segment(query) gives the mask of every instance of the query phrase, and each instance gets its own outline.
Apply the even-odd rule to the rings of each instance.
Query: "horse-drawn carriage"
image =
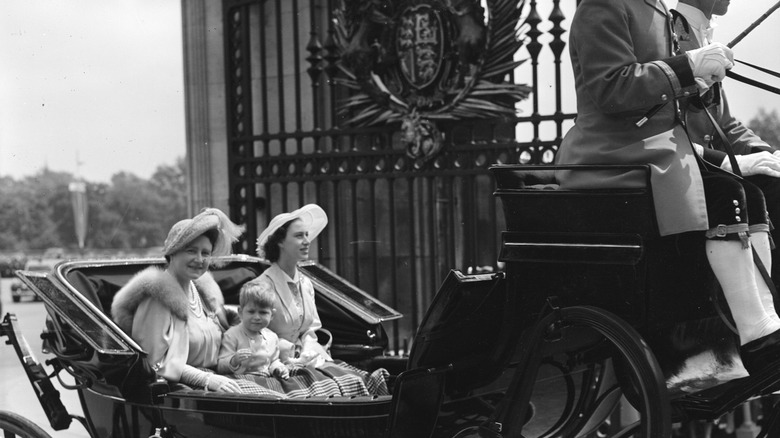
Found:
[[[140,366],[143,350],[106,315],[114,293],[136,272],[162,259],[60,263],[52,273],[19,272],[44,302],[49,315],[43,337],[45,348],[54,354],[51,375],[35,358],[20,333],[14,315],[6,315],[0,332],[12,342],[54,430],[68,428],[73,417],[66,412],[49,378],[64,371],[74,377],[85,417],[80,419],[91,437],[207,436],[328,437],[522,437],[670,436],[673,422],[716,419],[745,402],[780,390],[780,373],[772,370],[748,377],[736,354],[735,337],[704,256],[700,235],[658,236],[649,186],[616,190],[561,190],[555,183],[555,171],[605,171],[606,167],[502,166],[492,168],[506,219],[499,259],[506,263],[505,272],[469,276],[453,270],[440,287],[415,336],[408,357],[386,356],[387,338],[382,323],[401,315],[313,261],[301,268],[314,282],[322,324],[332,332],[331,355],[365,369],[385,367],[392,373],[392,395],[371,397],[287,399],[210,392],[157,380]],[[268,267],[262,259],[236,255],[213,273],[230,304],[241,285]],[[48,436],[21,418],[3,412],[0,423],[7,436]],[[780,424],[774,414],[763,416],[763,434],[780,437]],[[710,368],[690,366],[690,359],[709,357]],[[621,169],[647,173],[643,165]]]

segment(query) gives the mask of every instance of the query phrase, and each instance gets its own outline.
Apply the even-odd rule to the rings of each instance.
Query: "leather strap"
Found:
[[[727,71],[726,76],[738,81],[772,93],[780,95],[780,88],[774,87],[760,82],[746,77],[738,74],[731,71]]]
[[[722,142],[726,153],[727,153],[732,169],[733,173],[739,176],[742,176],[741,170],[740,170],[732,147],[730,142],[725,134],[722,129],[712,115],[708,108],[704,107],[703,110],[707,116],[716,131]]]
[[[780,73],[774,71],[742,60],[735,60],[737,63],[745,65],[762,72],[770,75],[776,77],[780,78]]]
[[[731,144],[723,131],[710,112],[707,108],[703,108],[709,119],[719,136],[722,142],[731,163],[733,172],[741,177],[742,175],[736,162],[736,158]],[[770,274],[757,253],[754,247],[751,246],[755,266],[759,271],[766,284],[773,296],[775,302],[778,302],[778,293]]]
[[[771,275],[766,268],[759,256],[754,247],[752,247],[753,256],[755,264],[766,284],[773,296],[775,303],[779,302],[778,292],[772,280]]]

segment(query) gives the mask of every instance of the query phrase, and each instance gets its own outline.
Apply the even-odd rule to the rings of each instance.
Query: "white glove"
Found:
[[[735,157],[739,166],[743,176],[760,175],[766,175],[774,177],[780,177],[780,156],[775,155],[765,151],[746,155],[736,155]],[[732,171],[731,164],[727,155],[720,167],[725,170]]]
[[[694,78],[700,90],[704,92],[715,83],[722,81],[726,74],[726,70],[733,68],[734,60],[733,51],[725,45],[715,42],[697,49],[690,50],[686,52],[693,71]]]
[[[209,390],[215,391],[226,392],[240,393],[241,391],[240,387],[236,381],[227,377],[221,375],[215,374],[211,374],[208,378],[207,383],[206,383]]]
[[[780,150],[775,150],[773,153],[774,156],[780,157]]]

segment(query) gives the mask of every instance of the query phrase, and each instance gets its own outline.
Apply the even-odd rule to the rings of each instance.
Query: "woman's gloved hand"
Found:
[[[693,72],[694,78],[700,90],[704,92],[715,83],[722,81],[726,74],[726,71],[732,68],[734,64],[734,58],[733,51],[729,48],[721,43],[715,42],[697,49],[693,49],[686,52]]]
[[[745,155],[736,155],[735,157],[743,176],[760,175],[766,175],[774,177],[780,177],[780,156],[766,151]],[[720,167],[725,170],[732,171],[732,167],[728,157],[725,157],[723,162]]]
[[[209,390],[221,392],[239,393],[242,392],[241,389],[236,381],[225,376],[220,375],[216,374],[212,374],[207,381],[207,387]]]
[[[280,338],[278,343],[280,354],[280,360],[285,363],[292,359],[294,359],[296,355],[295,346],[292,342]]]

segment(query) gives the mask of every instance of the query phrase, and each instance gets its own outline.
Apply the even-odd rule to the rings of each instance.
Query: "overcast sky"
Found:
[[[76,173],[77,158],[83,163],[78,171],[86,180],[107,182],[113,174],[124,170],[148,179],[159,164],[172,164],[185,153],[185,141],[180,2],[175,0],[3,0],[0,6],[0,175],[17,178],[35,173],[45,165],[54,170]]]
[[[107,182],[113,174],[124,170],[148,179],[159,164],[169,165],[185,153],[185,140],[180,0],[0,0],[0,158],[0,176],[19,178],[37,173],[44,165],[54,170],[78,173],[88,181]],[[776,13],[735,47],[736,58],[780,71],[780,11]],[[719,19],[716,40],[729,42],[777,0],[734,0],[728,15]],[[773,95],[727,80],[726,89],[735,114],[747,121],[761,108],[780,111],[780,96]],[[752,70],[737,66],[737,71],[780,87],[780,79],[763,77]],[[570,67],[565,62],[564,75],[571,77]],[[671,0],[666,3],[673,8],[677,1]],[[572,15],[567,11],[566,28]],[[564,0],[564,6],[574,1]]]

